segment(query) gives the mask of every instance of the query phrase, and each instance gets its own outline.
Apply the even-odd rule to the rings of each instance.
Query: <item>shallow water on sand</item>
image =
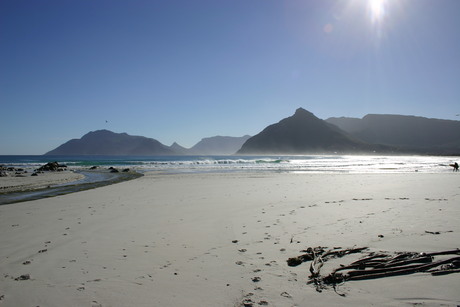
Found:
[[[33,200],[67,194],[103,186],[140,177],[142,174],[134,172],[130,172],[112,173],[108,171],[77,171],[85,176],[83,179],[77,181],[60,184],[41,189],[35,190],[16,192],[0,194],[0,205],[2,205],[19,202]]]

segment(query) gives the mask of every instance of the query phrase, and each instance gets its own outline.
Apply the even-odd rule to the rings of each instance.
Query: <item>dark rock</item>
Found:
[[[38,167],[38,171],[56,171],[61,170],[68,167],[65,165],[61,165],[57,162],[50,162],[44,165],[39,168]]]

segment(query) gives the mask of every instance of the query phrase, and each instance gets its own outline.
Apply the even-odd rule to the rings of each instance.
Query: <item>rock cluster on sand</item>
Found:
[[[21,169],[23,168],[6,167],[3,165],[1,165],[0,168],[0,177],[20,176],[24,176],[28,173],[27,170]]]
[[[25,177],[28,172],[26,169],[20,168],[11,167],[7,167],[3,165],[0,165],[0,177]],[[63,171],[67,169],[67,165],[60,164],[57,162],[50,162],[42,166],[37,169],[35,169],[31,176],[36,176],[40,173],[42,173],[45,171]]]
[[[6,193],[22,191],[26,191],[46,188],[53,185],[57,185],[82,179],[84,175],[71,171],[67,171],[65,165],[60,164],[57,162],[50,162],[36,169],[30,168],[21,168],[10,166],[4,166],[0,165],[0,193]]]
[[[61,171],[67,168],[67,166],[66,165],[62,165],[57,162],[50,162],[46,164],[37,169],[39,171]]]

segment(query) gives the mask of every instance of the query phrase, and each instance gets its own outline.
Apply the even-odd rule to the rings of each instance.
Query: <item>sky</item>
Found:
[[[44,154],[71,139],[80,138],[88,132],[103,129],[153,138],[168,146],[175,142],[189,148],[205,137],[255,135],[268,126],[294,114],[297,108],[302,107],[322,119],[345,116],[361,118],[367,114],[401,114],[453,120],[459,120],[460,106],[460,0],[170,0],[166,1],[110,0],[0,0],[0,155]]]

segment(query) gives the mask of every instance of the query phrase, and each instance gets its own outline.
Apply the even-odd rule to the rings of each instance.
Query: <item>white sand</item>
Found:
[[[50,171],[41,173],[36,176],[31,176],[31,173],[26,173],[22,175],[18,176],[12,175],[5,177],[0,177],[0,193],[22,191],[38,189],[45,188],[49,186],[57,185],[75,181],[79,180],[84,178],[84,175],[70,171],[64,171],[54,172]]]
[[[287,258],[301,255],[300,250],[315,246],[340,247],[367,246],[371,250],[428,252],[460,248],[460,176],[454,173],[432,174],[338,175],[257,173],[247,174],[187,174],[165,175],[151,173],[138,179],[100,188],[42,200],[0,206],[0,306],[240,306],[244,299],[251,299],[256,307],[266,303],[270,306],[406,306],[415,304],[453,306],[460,304],[460,274],[433,276],[423,273],[365,281],[350,281],[340,286],[338,291],[347,297],[340,296],[331,289],[318,293],[313,286],[306,284],[309,274],[307,262],[294,268],[286,265]],[[331,265],[347,264],[358,258],[350,256],[331,261]],[[13,280],[23,274],[30,274],[30,280]],[[439,235],[428,234],[424,231],[440,231]],[[259,282],[252,282],[253,277],[261,277]]]

